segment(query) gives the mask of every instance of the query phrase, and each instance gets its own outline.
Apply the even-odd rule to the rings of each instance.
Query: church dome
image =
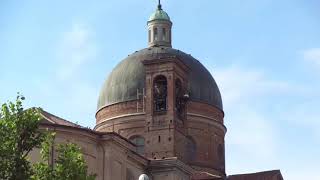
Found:
[[[178,50],[168,47],[156,47],[156,46],[140,50],[130,55],[117,65],[110,74],[104,84],[101,90],[98,102],[98,111],[104,107],[117,103],[129,101],[137,99],[137,91],[142,92],[145,85],[145,70],[142,61],[149,59],[159,59],[160,62],[162,58],[175,57],[179,59],[190,68],[188,80],[188,91],[190,96],[190,100],[193,101],[209,104],[214,106],[221,110],[223,110],[221,95],[216,83],[209,71],[197,60],[190,55]]]

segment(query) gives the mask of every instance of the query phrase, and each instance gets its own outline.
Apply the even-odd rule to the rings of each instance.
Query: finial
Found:
[[[162,10],[161,2],[162,1],[158,0],[158,10]]]

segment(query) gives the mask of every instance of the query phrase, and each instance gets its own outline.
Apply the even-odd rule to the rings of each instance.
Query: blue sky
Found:
[[[215,78],[220,88],[224,102],[225,120],[228,130],[226,138],[226,165],[228,174],[252,172],[273,169],[281,169],[285,179],[296,180],[304,179],[317,180],[320,176],[317,172],[320,168],[320,120],[320,20],[320,0],[227,0],[223,1],[203,0],[199,1],[163,0],[163,7],[169,14],[174,24],[173,31],[173,47],[193,55],[205,65]],[[45,0],[13,1],[4,0],[0,2],[0,103],[14,99],[17,91],[23,93],[27,99],[27,107],[39,106],[54,114],[85,126],[93,127],[95,123],[95,114],[98,95],[104,81],[113,67],[129,54],[147,46],[146,20],[156,7],[156,0],[110,0],[106,1],[62,0],[49,1]]]

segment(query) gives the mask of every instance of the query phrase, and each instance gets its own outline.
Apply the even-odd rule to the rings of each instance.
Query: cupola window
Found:
[[[154,28],[154,40],[157,41],[158,39],[158,29],[156,28]]]
[[[165,76],[159,76],[155,78],[154,83],[154,88],[153,92],[154,100],[154,111],[157,112],[166,111],[167,109],[167,80]]]
[[[162,39],[164,41],[166,41],[166,29],[164,27],[162,30],[162,36],[163,34]]]

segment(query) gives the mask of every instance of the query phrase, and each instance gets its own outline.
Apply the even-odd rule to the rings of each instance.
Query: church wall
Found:
[[[106,132],[115,132],[124,137],[128,139],[129,139],[135,136],[140,136],[145,138],[145,126],[146,122],[144,114],[140,114],[136,115],[131,115],[119,118],[112,119],[101,123],[97,129],[97,131]]]
[[[88,173],[92,173],[97,175],[97,180],[101,179],[102,177],[102,170],[103,172],[102,166],[103,162],[102,161],[102,150],[100,146],[99,148],[98,141],[98,140],[96,136],[85,133],[80,133],[77,131],[70,131],[70,129],[65,129],[61,128],[63,129],[56,129],[56,134],[54,143],[56,147],[56,145],[66,143],[74,143],[78,145],[80,147],[83,154],[88,167]],[[57,153],[54,153],[54,158],[57,158]]]
[[[191,176],[194,172],[192,168],[176,158],[167,158],[169,159],[151,161],[149,167],[149,174],[151,179],[154,180],[190,180]]]
[[[145,170],[148,163],[147,160],[135,153],[135,149],[133,145],[126,140],[115,134],[97,134],[97,133],[87,129],[62,126],[49,125],[45,125],[44,128],[48,128],[56,132],[54,143],[54,149],[58,144],[71,143],[75,143],[80,147],[83,154],[88,167],[88,172],[92,173],[97,175],[97,180],[137,180],[139,175],[145,173]],[[40,153],[39,149],[36,149],[31,152],[30,157],[32,160],[32,162],[39,162],[40,158]],[[53,159],[57,159],[57,152],[52,153]]]
[[[162,127],[158,128],[154,127],[152,131],[148,132],[148,134],[146,138],[146,156],[150,158],[151,159],[163,159],[169,157],[174,157],[173,151],[174,139],[174,132],[173,130],[165,129]]]
[[[174,169],[175,170],[165,172],[164,174],[164,172],[154,173],[152,177],[153,177],[152,180],[190,180],[190,177],[189,176]]]
[[[171,121],[173,116],[170,112],[165,112],[152,117],[151,125],[147,126],[148,116],[145,114],[127,114],[127,105],[134,109],[133,104],[137,105],[136,102],[125,103],[116,105],[118,107],[117,112],[114,108],[113,110],[118,116],[102,122],[96,127],[98,131],[107,132],[115,132],[124,137],[128,138],[138,135],[145,137],[145,144],[148,149],[145,155],[151,159],[160,159],[170,157],[178,157],[182,160],[200,168],[208,168],[212,170],[212,172],[218,172],[223,175],[225,171],[224,148],[224,137],[226,132],[226,128],[223,124],[223,112],[215,107],[204,103],[189,101],[187,108],[187,114],[185,122],[181,121],[177,122]],[[196,153],[194,160],[190,161],[190,153],[187,145],[188,141],[187,136],[191,137],[196,143]],[[106,107],[97,113],[101,113],[110,107]],[[219,146],[221,146],[223,151],[222,154],[219,150]],[[120,115],[124,113],[124,117]],[[153,74],[155,77],[157,74]],[[146,84],[152,84],[152,82]]]
[[[108,169],[107,170],[106,176],[106,180],[134,180],[138,179],[139,175],[145,173],[146,166],[146,162],[145,160],[139,161],[137,157],[132,152],[130,153],[127,149],[116,143],[110,142],[106,142],[104,146],[106,150],[106,161]]]
[[[196,143],[196,155],[194,160],[189,163],[193,166],[197,166],[200,169],[206,169],[210,168],[212,173],[214,172],[220,175],[224,175],[225,170],[224,153],[224,142],[225,130],[221,124],[216,124],[213,122],[207,120],[207,124],[205,119],[201,117],[188,117],[188,121],[187,125],[188,131],[188,135],[194,139]],[[223,152],[219,152],[218,147],[223,147]]]
[[[189,157],[187,156],[189,155],[188,152],[189,150],[187,148],[187,142],[186,135],[183,133],[179,131],[175,131],[175,146],[174,144],[175,150],[175,156],[179,158],[181,160],[185,162],[188,162]]]
[[[117,103],[107,106],[99,110],[96,114],[96,123],[98,124],[108,119],[113,118],[118,116],[122,116],[126,114],[143,113],[143,104],[142,100],[133,100],[131,101]]]
[[[224,123],[223,121],[224,115],[222,111],[215,107],[211,105],[203,103],[193,101],[189,101],[187,107],[187,112],[191,114],[196,114],[201,115],[207,117],[209,117],[223,124]]]
[[[100,122],[95,128],[95,130],[102,132],[120,132],[120,130],[125,129],[144,128],[145,126],[145,114],[143,113],[136,113],[128,114],[125,109],[127,108],[119,108],[117,112],[118,115],[119,113],[119,116],[115,116],[108,119],[105,119],[101,121]],[[100,112],[102,113],[105,109],[107,112],[108,108],[108,107],[107,107]]]

